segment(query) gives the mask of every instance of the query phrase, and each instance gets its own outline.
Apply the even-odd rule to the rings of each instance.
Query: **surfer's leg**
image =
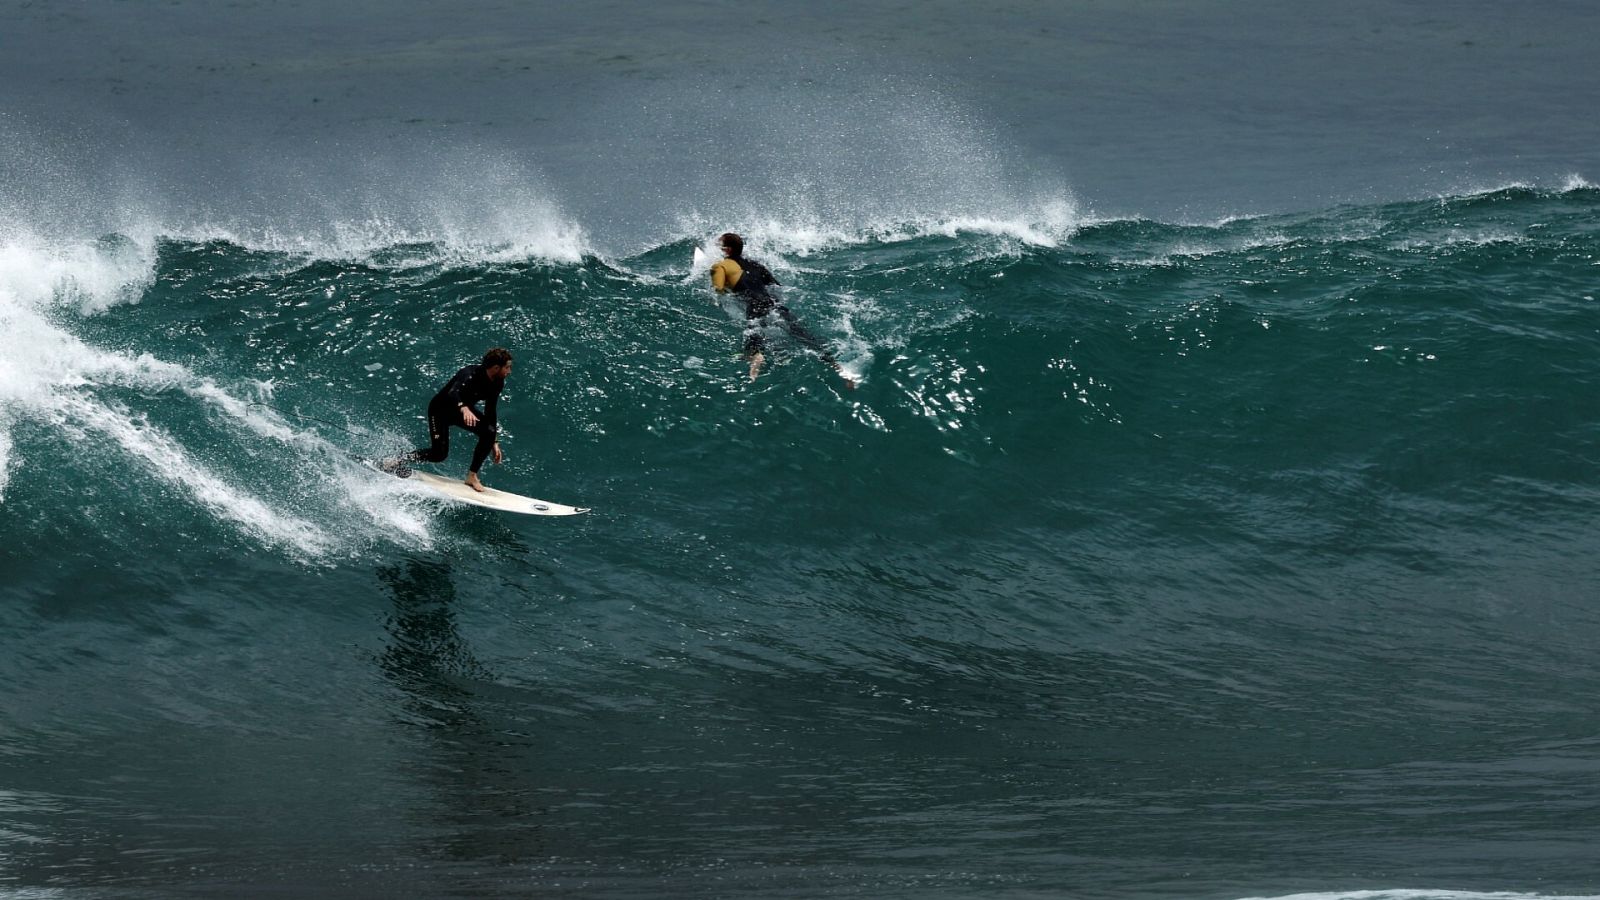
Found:
[[[376,466],[381,470],[403,478],[411,476],[410,464],[418,462],[442,462],[447,458],[449,449],[448,427],[441,413],[430,405],[427,417],[431,444],[426,448],[420,448],[408,453],[386,458],[376,461]]]
[[[794,338],[804,345],[818,353],[825,361],[831,364],[837,364],[833,356],[812,333],[799,323],[797,319],[787,307],[778,304],[776,311],[787,329]]]
[[[749,318],[747,322],[743,355],[750,365],[749,378],[753,382],[758,376],[764,360],[763,351],[765,340],[760,330],[761,320],[757,318]]]
[[[765,343],[765,339],[759,329],[758,320],[750,320],[747,325],[742,353],[744,357],[748,358],[762,353]]]
[[[492,451],[497,437],[497,430],[485,424],[480,420],[478,425],[468,429],[478,436],[478,441],[474,449],[469,470],[463,482],[475,490],[481,492],[485,489],[479,478],[479,470]]]
[[[822,359],[836,370],[849,388],[854,389],[857,381],[846,372],[833,354],[825,348],[819,340],[800,324],[787,307],[778,305],[776,311],[793,337],[819,354]]]
[[[408,457],[411,461],[441,463],[449,456],[449,423],[446,417],[447,409],[439,409],[430,404],[427,416],[429,435],[431,443],[429,447],[416,450]]]
[[[474,449],[469,472],[475,476],[478,471],[491,452],[497,437],[496,429],[485,426],[480,422],[479,426],[469,429],[478,436],[478,441]]]

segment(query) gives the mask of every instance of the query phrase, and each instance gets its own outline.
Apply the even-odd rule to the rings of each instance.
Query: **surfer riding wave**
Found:
[[[491,456],[496,464],[502,463],[503,454],[498,442],[498,400],[512,368],[512,354],[503,347],[487,350],[480,363],[464,366],[441,388],[428,404],[427,416],[430,445],[403,456],[388,458],[378,465],[386,471],[402,474],[410,462],[441,463],[448,457],[450,428],[460,427],[476,435],[478,439],[464,483],[481,493],[484,489],[478,474],[483,462]],[[483,402],[482,410],[475,405]]]

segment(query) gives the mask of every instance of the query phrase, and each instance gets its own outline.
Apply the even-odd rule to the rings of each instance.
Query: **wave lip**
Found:
[[[873,210],[869,208],[820,211],[804,203],[782,204],[771,210],[750,209],[718,216],[697,212],[678,217],[673,240],[686,239],[711,247],[715,235],[728,230],[742,235],[751,251],[803,256],[851,247],[901,243],[932,237],[955,238],[964,235],[986,235],[1015,241],[1027,247],[1055,248],[1072,239],[1086,223],[1076,201],[1067,195],[1048,195],[1035,200],[1011,204],[967,205],[937,212]]]
[[[49,321],[58,306],[75,304],[84,312],[95,312],[134,298],[153,277],[153,254],[130,252],[118,244],[107,254],[105,244],[75,244],[53,250],[29,234],[12,234],[0,249],[0,489],[4,488],[17,464],[11,430],[24,415],[50,415],[57,398],[88,382],[90,368],[155,369],[159,366],[91,348]]]
[[[337,448],[272,416],[264,415],[208,378],[146,352],[111,350],[90,345],[72,333],[61,321],[72,315],[100,316],[117,303],[136,302],[155,277],[155,254],[121,238],[49,248],[26,236],[16,236],[0,248],[0,502],[6,502],[15,475],[24,465],[14,431],[20,424],[34,423],[81,441],[99,439],[137,463],[157,481],[175,487],[212,516],[265,543],[304,558],[323,558],[347,546],[348,528],[342,532],[317,519],[342,518],[340,507],[366,512],[375,533],[428,542],[418,502],[396,503],[392,492],[371,487],[392,480],[379,476],[335,479],[335,490],[322,490],[327,460],[338,455]],[[182,415],[182,408],[169,406],[174,394],[222,412],[256,436],[276,441],[317,462],[300,491],[322,498],[291,513],[296,502],[241,486],[253,476],[222,471],[203,462],[174,432],[151,422],[148,415],[128,406],[131,399],[149,397]],[[230,453],[227,457],[242,459],[249,454]]]
[[[271,544],[286,546],[310,556],[322,556],[334,547],[335,542],[324,530],[307,520],[274,508],[264,501],[234,486],[197,461],[170,436],[131,416],[119,415],[111,409],[81,397],[58,397],[65,413],[80,426],[94,429],[109,436],[130,455],[146,462],[150,470],[162,479],[187,491],[194,499],[221,519],[232,521]]]

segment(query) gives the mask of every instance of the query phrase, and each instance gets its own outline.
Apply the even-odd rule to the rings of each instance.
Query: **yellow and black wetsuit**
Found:
[[[764,266],[757,262],[739,257],[727,257],[713,264],[711,274],[713,287],[719,293],[733,292],[746,302],[746,326],[743,353],[747,358],[763,351],[766,342],[760,328],[773,324],[771,317],[775,314],[785,328],[799,341],[817,352],[825,361],[837,365],[834,356],[822,346],[819,340],[800,324],[788,308],[778,302],[769,291],[769,286],[780,284]]]

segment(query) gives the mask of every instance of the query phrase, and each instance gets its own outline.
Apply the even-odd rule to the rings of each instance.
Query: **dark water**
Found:
[[[1593,117],[1550,123],[1593,73],[1575,65],[1588,7],[1373,4],[1339,15],[1262,8],[1237,20],[1167,4],[836,10],[746,9],[748,28],[790,37],[782,54],[749,40],[715,53],[701,44],[719,8],[430,9],[125,4],[4,10],[0,309],[0,895],[23,897],[309,896],[1282,897],[1482,900],[1600,894],[1595,578],[1600,420],[1600,192],[1591,185]],[[518,355],[502,410],[507,463],[484,472],[489,484],[594,509],[578,519],[532,519],[448,505],[349,460],[422,442],[422,404],[454,369],[499,343]],[[775,334],[771,367],[752,385],[737,354],[741,325],[688,262],[724,228],[739,228],[785,284],[785,301],[862,382],[852,392],[813,354]],[[753,95],[789,100],[785,116],[725,112]],[[1450,142],[1357,126],[1405,120]],[[1293,75],[1333,86],[1299,109]],[[1216,138],[1169,148],[1161,124]],[[1472,115],[1441,99],[1481,85]]]

